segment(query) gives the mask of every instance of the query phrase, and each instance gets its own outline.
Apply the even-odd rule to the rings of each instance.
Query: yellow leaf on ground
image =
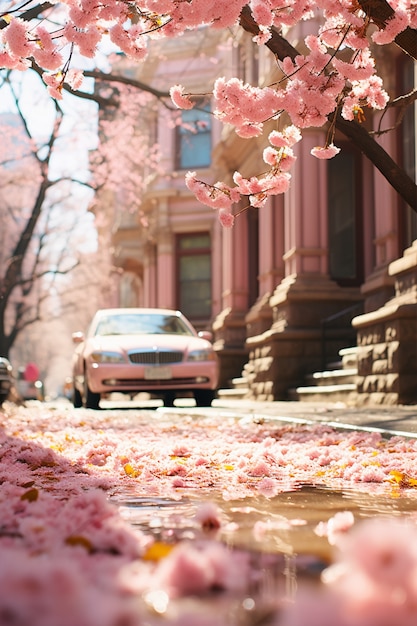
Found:
[[[26,500],[30,502],[35,502],[38,498],[39,493],[37,488],[32,488],[27,491],[21,496],[21,500]]]
[[[171,552],[174,547],[174,545],[161,542],[155,542],[151,545],[150,545],[143,556],[143,560],[148,561],[158,561],[161,559],[166,557]]]
[[[391,478],[391,481],[396,483],[402,487],[417,487],[417,479],[410,476],[405,473],[395,470],[391,470],[389,474]]]
[[[92,553],[93,551],[93,547],[90,541],[86,538],[80,535],[72,535],[68,537],[67,537],[65,541],[66,544],[70,546],[80,546],[84,548],[85,548],[88,553]]]
[[[134,478],[140,475],[140,472],[136,470],[135,469],[130,463],[126,463],[124,466],[124,470],[127,475]]]

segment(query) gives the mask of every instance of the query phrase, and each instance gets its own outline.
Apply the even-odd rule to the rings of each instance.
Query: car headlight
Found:
[[[205,350],[196,350],[189,353],[188,356],[187,360],[190,361],[211,361],[215,360],[216,356],[213,350],[207,349],[203,349]]]
[[[102,363],[100,364],[109,363],[123,363],[124,361],[123,355],[117,352],[103,352],[95,351],[90,356],[91,360],[95,363]]]

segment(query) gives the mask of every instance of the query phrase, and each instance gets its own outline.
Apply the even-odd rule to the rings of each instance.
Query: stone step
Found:
[[[239,388],[225,388],[217,390],[217,396],[219,399],[238,400],[245,398],[248,391],[247,387],[241,387]]]
[[[356,385],[352,383],[346,383],[346,384],[314,386],[307,386],[299,387],[290,391],[290,400],[305,402],[342,402],[348,405],[353,405],[357,394]]]
[[[341,357],[342,361],[343,368],[357,368],[357,362],[358,346],[353,347],[346,348],[339,350],[339,356]]]
[[[246,390],[247,388],[247,379],[243,377],[236,377],[238,378],[233,378],[231,382],[231,386],[236,389],[243,388]]]
[[[306,377],[307,386],[311,386],[315,385],[320,386],[326,386],[330,385],[333,386],[343,384],[355,384],[357,373],[357,368],[347,369],[328,370],[320,372],[316,372]]]

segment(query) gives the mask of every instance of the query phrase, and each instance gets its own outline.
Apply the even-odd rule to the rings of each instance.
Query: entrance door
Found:
[[[343,286],[359,286],[363,281],[364,272],[363,263],[363,235],[361,195],[362,185],[360,163],[360,156],[349,145],[345,145],[336,157],[328,161],[328,221],[329,243],[329,269],[331,278]]]

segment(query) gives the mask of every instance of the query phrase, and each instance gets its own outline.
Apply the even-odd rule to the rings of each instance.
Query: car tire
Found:
[[[165,392],[163,396],[163,402],[165,407],[173,407],[174,405],[174,401],[176,397],[176,396],[175,392]]]
[[[205,390],[195,390],[194,395],[196,406],[201,407],[210,407],[215,397],[215,391],[211,390],[203,389]]]
[[[86,372],[85,372],[84,376],[85,398],[85,406],[87,409],[91,409],[95,410],[99,409],[100,395],[99,393],[92,392],[89,387]]]
[[[73,404],[74,408],[81,408],[82,406],[82,398],[81,394],[78,389],[74,386],[73,389]]]
[[[100,408],[99,406],[100,398],[100,394],[92,392],[87,386],[86,393],[86,397],[85,404],[86,408],[96,410]]]

